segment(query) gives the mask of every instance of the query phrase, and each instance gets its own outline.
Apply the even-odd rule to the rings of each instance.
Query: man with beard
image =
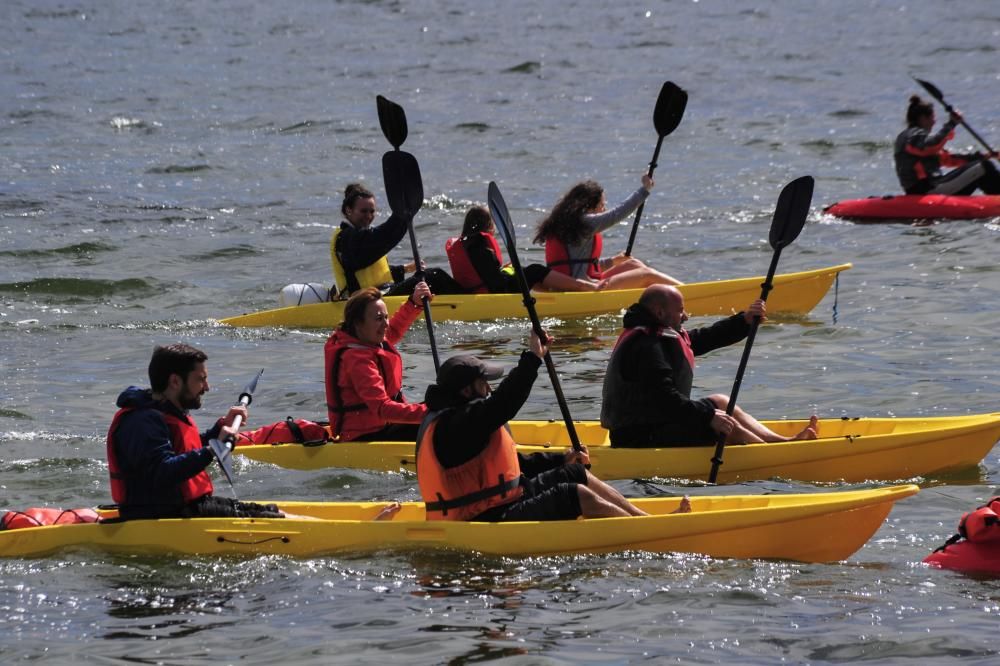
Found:
[[[201,396],[209,390],[205,353],[188,345],[180,343],[155,347],[149,366],[150,390],[130,385],[117,399],[118,410],[109,429],[107,440],[107,452],[113,499],[118,503],[120,517],[124,519],[176,517],[284,517],[275,505],[262,505],[213,495],[213,484],[205,469],[213,462],[214,454],[206,444],[211,439],[235,435],[234,418],[239,414],[245,421],[247,413],[245,406],[234,406],[206,432],[200,433],[187,411],[201,407]]]

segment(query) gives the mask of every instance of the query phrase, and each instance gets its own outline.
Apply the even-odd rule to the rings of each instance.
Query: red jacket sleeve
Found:
[[[396,402],[388,394],[376,361],[367,351],[361,351],[365,359],[351,363],[350,380],[358,396],[374,414],[386,422],[393,423],[419,423],[427,411],[426,405],[419,403]]]
[[[397,345],[402,339],[409,328],[416,319],[422,313],[422,308],[413,304],[412,300],[408,298],[392,316],[390,319],[385,339],[393,346]]]

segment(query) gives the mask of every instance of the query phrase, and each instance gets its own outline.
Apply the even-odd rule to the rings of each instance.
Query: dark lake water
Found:
[[[89,506],[109,500],[103,441],[119,390],[143,382],[152,345],[183,340],[207,351],[213,389],[198,416],[204,426],[225,410],[258,367],[265,366],[250,425],[323,414],[322,331],[227,328],[220,317],[275,306],[283,284],[331,280],[328,245],[345,183],[361,179],[382,196],[380,156],[388,147],[376,121],[376,93],[404,105],[411,130],[405,147],[419,159],[427,201],[415,228],[427,264],[445,265],[443,242],[458,231],[467,206],[485,202],[487,182],[498,181],[517,225],[523,262],[542,257],[529,240],[534,224],[570,185],[586,176],[600,180],[613,202],[634,190],[656,144],[651,112],[662,82],[672,79],[691,94],[683,123],[664,143],[635,254],[685,281],[763,274],[771,257],[766,235],[779,190],[803,173],[817,178],[813,212],[801,237],[781,255],[782,272],[854,262],[833,292],[809,316],[773,318],[758,335],[739,402],[761,418],[997,412],[996,323],[1000,310],[999,221],[859,226],[821,215],[822,206],[841,199],[896,192],[891,152],[916,75],[935,82],[982,136],[1000,143],[997,100],[1000,6],[991,1],[622,2],[123,2],[7,0],[0,13],[0,506]],[[960,514],[994,494],[1000,475],[995,451],[978,470],[943,479],[918,479],[925,491],[899,504],[873,539],[845,563],[820,565],[647,554],[513,559],[446,553],[380,553],[309,560],[119,557],[90,553],[0,563],[0,661],[63,663],[470,663],[504,658],[521,663],[721,663],[942,662],[995,663],[1000,585],[927,569],[917,562],[953,532]],[[353,471],[291,472],[244,461],[237,466],[240,497],[330,500],[417,499],[414,477]],[[602,372],[620,320],[610,316],[547,323],[558,340],[552,352],[575,418],[598,418]],[[526,321],[437,324],[442,353],[470,350],[512,364],[527,337]],[[424,326],[417,323],[402,345],[408,396],[421,397],[433,371]],[[697,392],[729,391],[739,358],[734,348],[699,362]],[[558,417],[548,381],[541,379],[522,417]],[[777,479],[725,489],[733,493],[810,492],[813,485]],[[609,252],[625,247],[628,225],[605,235]],[[656,490],[625,480],[615,485],[629,496]],[[667,492],[721,492],[661,485]],[[955,147],[974,142],[960,129]]]

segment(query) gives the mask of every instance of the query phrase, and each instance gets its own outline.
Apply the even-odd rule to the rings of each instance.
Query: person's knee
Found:
[[[713,394],[707,397],[715,406],[716,410],[717,409],[725,410],[728,406],[729,402],[729,396],[722,394]]]

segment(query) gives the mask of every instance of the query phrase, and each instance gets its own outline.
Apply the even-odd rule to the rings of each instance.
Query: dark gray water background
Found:
[[[405,147],[420,160],[427,201],[416,222],[427,264],[444,265],[443,244],[493,179],[500,184],[517,225],[523,260],[542,256],[529,242],[534,223],[574,181],[596,177],[616,201],[636,187],[656,142],[650,116],[659,86],[669,78],[691,93],[683,124],[665,143],[635,253],[687,281],[763,274],[771,257],[765,236],[781,185],[805,173],[818,179],[810,224],[780,261],[783,272],[854,261],[840,283],[835,322],[832,293],[808,317],[774,318],[759,334],[740,396],[743,405],[761,417],[952,414],[997,411],[998,221],[860,226],[823,216],[820,207],[837,200],[897,191],[890,152],[916,75],[934,81],[982,135],[1000,144],[997,98],[1000,8],[995,1],[646,2],[103,2],[6,0],[0,14],[0,506],[88,506],[109,500],[103,438],[120,389],[143,382],[152,345],[183,339],[208,351],[212,388],[198,417],[204,425],[225,409],[257,368],[265,367],[250,425],[323,414],[322,331],[229,329],[215,319],[275,305],[279,288],[290,282],[330,280],[328,249],[344,183],[361,179],[381,194],[380,156],[388,147],[377,125],[374,96],[382,93],[406,107],[411,131]],[[505,658],[516,663],[690,663],[997,662],[998,584],[926,569],[918,562],[953,531],[959,515],[995,492],[998,458],[993,452],[979,469],[943,479],[918,479],[925,491],[899,504],[872,541],[844,564],[816,565],[647,554],[515,559],[441,553],[380,553],[305,560],[121,557],[90,553],[0,562],[0,661],[60,663],[470,663]],[[241,497],[338,500],[417,499],[414,477],[339,470],[299,473],[243,461],[237,467]],[[563,386],[576,418],[597,418],[601,379],[619,319],[607,316],[572,322],[550,321]],[[512,363],[525,342],[526,322],[438,323],[442,352],[471,351]],[[402,345],[410,398],[420,398],[433,372],[424,327],[418,323]],[[740,355],[734,348],[699,363],[696,391],[729,391]],[[721,489],[659,485],[665,492],[810,492],[813,485],[776,479]],[[558,417],[547,379],[541,379],[522,416]],[[608,250],[624,248],[628,226],[607,233]],[[654,494],[658,488],[618,481],[626,495]],[[973,145],[960,129],[955,145]]]

